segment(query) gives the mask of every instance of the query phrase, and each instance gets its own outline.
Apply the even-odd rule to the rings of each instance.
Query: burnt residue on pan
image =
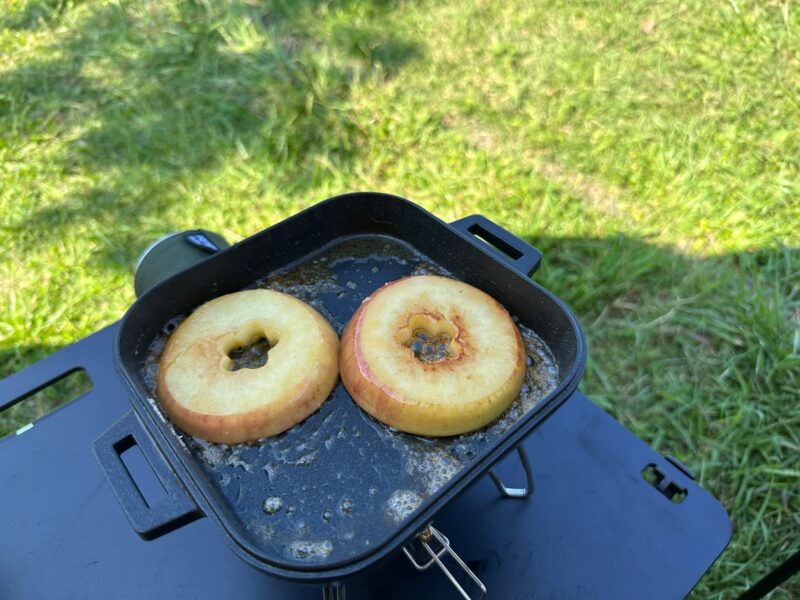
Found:
[[[545,343],[515,318],[527,351],[528,365],[522,391],[505,414],[484,429],[461,436],[431,439],[405,434],[375,421],[354,403],[340,382],[318,412],[283,434],[251,444],[214,444],[183,433],[165,420],[186,449],[198,460],[206,475],[233,508],[252,537],[251,541],[276,559],[310,565],[353,557],[388,537],[463,469],[481,458],[514,423],[558,386],[558,366]],[[316,307],[332,324],[339,334],[362,301],[381,285],[401,277],[420,274],[452,275],[401,241],[385,236],[372,235],[348,238],[291,267],[257,280],[252,286],[284,291]],[[152,343],[142,372],[154,398],[159,358],[169,335],[187,314],[166,323],[161,335]],[[163,418],[157,401],[152,402]]]

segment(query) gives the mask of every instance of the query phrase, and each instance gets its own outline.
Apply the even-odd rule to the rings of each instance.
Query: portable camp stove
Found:
[[[434,526],[488,590],[489,598],[681,598],[688,593],[726,546],[732,532],[725,510],[686,473],[646,445],[578,392],[574,394],[552,418],[523,443],[537,487],[526,500],[504,498],[490,477],[483,478],[436,517]],[[0,598],[64,597],[200,598],[211,597],[319,599],[319,588],[283,582],[249,567],[231,552],[211,521],[201,518],[153,541],[144,541],[131,529],[91,452],[97,435],[130,409],[124,386],[112,365],[111,349],[117,325],[109,326],[0,382],[0,407],[6,407],[76,369],[86,369],[94,389],[0,442],[0,508],[4,516],[0,561]],[[402,550],[377,569],[346,580],[347,598],[457,598],[449,580],[434,569],[418,572]],[[143,454],[125,452],[126,463],[145,496],[155,502],[165,494]],[[446,553],[439,556],[465,591],[476,597],[482,592]],[[506,481],[525,480],[524,469],[511,457],[497,466],[494,474]],[[675,503],[663,494],[670,483],[687,492],[681,503]],[[660,485],[652,485],[641,474],[651,464],[664,476]],[[427,551],[416,542],[406,550],[423,567]],[[333,586],[325,592],[331,598],[345,590]],[[439,553],[436,539],[428,540],[432,552]]]
[[[180,468],[165,447],[166,440],[129,407],[131,390],[118,368],[120,325],[115,324],[0,382],[0,411],[76,370],[85,369],[95,387],[89,392],[0,442],[0,508],[6,516],[5,539],[15,542],[0,545],[0,596],[9,597],[136,594],[151,597],[219,596],[305,598],[323,591],[324,598],[357,598],[442,597],[454,591],[465,598],[490,596],[500,598],[522,597],[677,598],[688,593],[728,543],[731,533],[728,517],[717,501],[694,483],[691,473],[676,460],[658,455],[576,391],[559,401],[543,427],[496,448],[501,463],[492,458],[483,471],[490,477],[470,479],[416,520],[367,559],[309,569],[273,562],[268,553],[239,544],[225,517],[198,518],[213,513],[214,503],[201,498],[191,478],[175,476]],[[481,251],[531,272],[542,257],[516,239],[483,218],[462,219],[455,227],[462,237],[477,235],[495,246]],[[193,251],[199,260],[212,255],[225,241],[197,231],[186,234],[181,269]],[[137,293],[152,285],[145,273],[137,277]],[[115,494],[109,488],[92,454],[92,445]],[[133,533],[117,503],[133,527],[148,543]],[[432,575],[437,566],[446,577]]]

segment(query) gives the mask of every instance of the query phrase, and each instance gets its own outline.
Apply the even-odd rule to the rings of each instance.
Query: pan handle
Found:
[[[475,244],[485,250],[489,251],[512,266],[516,270],[528,278],[539,268],[542,258],[542,253],[534,247],[514,235],[482,215],[472,215],[452,222],[451,226],[461,233],[465,235]]]
[[[96,458],[110,486],[132,527],[143,538],[150,541],[199,518],[202,514],[141,424],[133,411],[129,411],[95,440],[93,449]],[[122,459],[122,453],[134,446],[138,447],[163,488],[166,495],[151,507]]]

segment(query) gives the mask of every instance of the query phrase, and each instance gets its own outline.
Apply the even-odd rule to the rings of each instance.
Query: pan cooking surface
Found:
[[[174,429],[182,445],[193,455],[256,546],[276,561],[294,563],[301,567],[349,559],[384,541],[427,500],[435,496],[455,474],[481,458],[514,422],[544,399],[558,384],[558,366],[546,345],[529,329],[517,321],[527,349],[528,367],[522,392],[503,416],[479,432],[448,438],[429,439],[398,432],[372,419],[354,403],[340,382],[318,412],[283,434],[251,444],[214,444]],[[339,335],[363,299],[386,282],[410,275],[428,274],[451,275],[396,238],[376,234],[348,237],[286,269],[261,278],[252,285],[286,292],[314,306],[328,319]],[[168,336],[185,315],[167,323],[161,336],[153,342],[142,373],[153,397],[159,357]],[[164,416],[156,400],[150,400],[159,415]]]

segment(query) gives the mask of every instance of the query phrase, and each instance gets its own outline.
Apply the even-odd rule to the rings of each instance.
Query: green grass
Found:
[[[732,544],[701,584],[695,597],[733,597],[800,545],[800,134],[800,8],[788,1],[582,2],[402,1],[87,2],[2,0],[0,9],[0,375],[8,374],[116,320],[133,300],[132,266],[139,251],[151,240],[172,230],[202,226],[238,240],[331,195],[360,188],[404,195],[449,220],[480,211],[543,249],[546,263],[536,278],[574,307],[589,337],[590,359],[582,390],[658,451],[677,455],[699,474],[700,483],[722,501],[735,523]],[[8,432],[30,420],[30,413],[0,419],[0,428]],[[773,597],[800,597],[797,577]],[[651,34],[642,32],[644,18],[657,21]]]

